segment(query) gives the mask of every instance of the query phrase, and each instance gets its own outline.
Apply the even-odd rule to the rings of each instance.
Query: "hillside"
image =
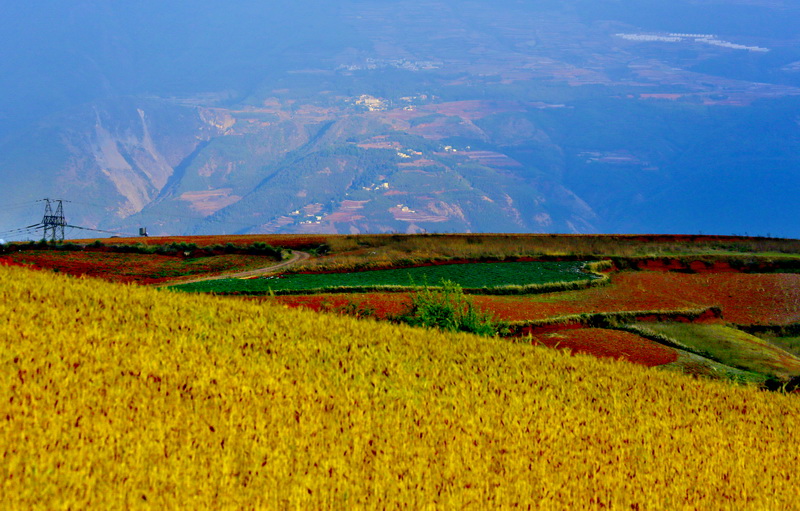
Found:
[[[617,361],[603,361],[500,340],[445,334],[216,297],[179,295],[168,292],[0,267],[0,398],[3,504],[23,508],[224,507],[370,508],[399,505],[448,507],[653,508],[789,509],[796,505],[798,451],[794,425],[800,417],[798,398],[660,372]]]

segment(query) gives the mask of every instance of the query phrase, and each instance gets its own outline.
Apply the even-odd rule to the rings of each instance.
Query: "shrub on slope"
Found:
[[[556,351],[462,334],[448,334],[216,297],[182,295],[0,267],[0,492],[5,507],[73,508],[172,507],[364,508],[432,505],[444,508],[526,505],[542,508],[790,508],[796,506],[798,452],[796,430],[800,409],[798,398],[656,372],[625,363],[567,356]]]
[[[471,299],[465,296],[462,287],[448,279],[441,282],[441,288],[435,289],[426,286],[413,295],[406,311],[394,318],[396,321],[419,327],[436,328],[443,331],[454,332],[467,332],[487,336],[495,336],[507,330],[507,324],[496,320],[491,313],[478,310],[473,304]]]

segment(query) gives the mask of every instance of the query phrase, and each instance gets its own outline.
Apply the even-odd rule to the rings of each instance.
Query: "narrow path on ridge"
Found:
[[[311,257],[309,253],[295,250],[289,259],[273,265],[257,269],[238,272],[229,272],[217,275],[213,275],[201,277],[197,277],[185,280],[176,280],[159,283],[159,286],[166,286],[178,284],[183,284],[232,278],[241,278],[256,277],[261,275],[268,274],[293,265],[306,260]]]

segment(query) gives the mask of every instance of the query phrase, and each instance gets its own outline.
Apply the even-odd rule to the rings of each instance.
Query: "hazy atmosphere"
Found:
[[[288,3],[195,1],[185,6],[147,0],[133,3],[51,1],[6,4],[0,26],[3,54],[0,70],[0,239],[39,239],[42,232],[25,227],[41,222],[45,198],[62,199],[71,237],[117,234],[134,234],[143,226],[152,234],[507,232],[744,234],[779,237],[800,237],[797,194],[800,185],[800,6],[783,0],[653,0],[481,1],[299,1]]]

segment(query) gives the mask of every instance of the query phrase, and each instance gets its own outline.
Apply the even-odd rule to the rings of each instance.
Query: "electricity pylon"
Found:
[[[56,241],[63,242],[64,240],[66,222],[63,211],[63,200],[53,200],[58,204],[54,215],[53,213],[50,199],[44,199],[45,203],[45,211],[42,223],[44,231],[44,240],[47,241],[49,235],[51,241],[56,242]]]

